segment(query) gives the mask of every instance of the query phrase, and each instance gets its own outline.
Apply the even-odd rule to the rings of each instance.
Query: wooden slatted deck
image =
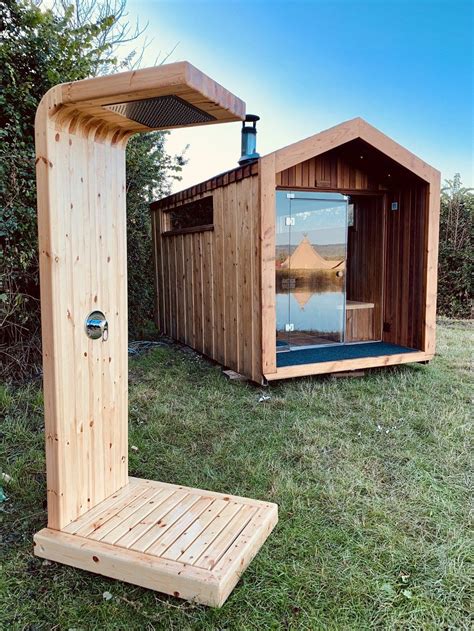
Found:
[[[35,554],[41,557],[208,605],[219,606],[223,604],[244,571],[277,523],[278,511],[276,504],[153,481],[130,478],[129,484],[60,531],[47,528],[35,534]]]

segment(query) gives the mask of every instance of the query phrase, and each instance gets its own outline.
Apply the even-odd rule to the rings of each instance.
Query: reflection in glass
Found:
[[[317,197],[315,193],[299,193],[293,198],[288,198],[287,192],[277,191],[276,276],[277,351],[283,348],[343,342],[345,315],[345,277],[347,226],[347,199],[339,194],[324,193]]]

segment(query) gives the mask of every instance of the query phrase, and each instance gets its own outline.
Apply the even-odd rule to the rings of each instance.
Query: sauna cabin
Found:
[[[255,152],[255,116],[243,123],[243,154],[239,167],[151,204],[156,284],[156,323],[160,331],[258,383],[294,377],[428,361],[434,356],[440,179],[439,172],[360,118],[354,119],[261,157]]]

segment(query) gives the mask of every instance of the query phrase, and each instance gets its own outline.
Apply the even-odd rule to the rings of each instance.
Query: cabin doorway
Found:
[[[340,354],[334,347],[346,348],[350,345],[380,341],[382,333],[382,305],[384,222],[384,205],[382,196],[350,195],[327,192],[276,190],[276,334],[277,352],[333,347],[332,354]]]
[[[277,350],[301,349],[315,346],[343,344],[345,340],[346,312],[346,269],[348,222],[348,196],[337,193],[326,193],[277,191],[276,252],[276,290]]]

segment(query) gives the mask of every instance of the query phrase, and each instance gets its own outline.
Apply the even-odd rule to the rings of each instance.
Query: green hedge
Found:
[[[472,318],[472,312],[474,260],[473,239],[474,197],[471,189],[467,189],[462,186],[460,175],[456,174],[452,180],[447,180],[441,195],[440,231],[438,280],[438,314],[456,318]]]

